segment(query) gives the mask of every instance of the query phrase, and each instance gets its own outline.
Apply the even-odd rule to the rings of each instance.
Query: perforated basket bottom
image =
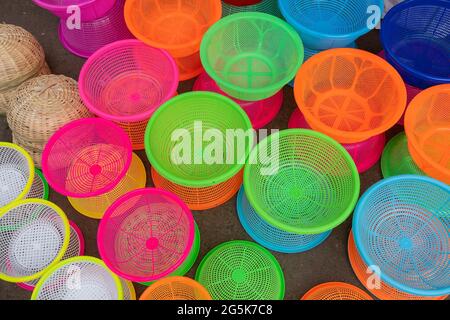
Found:
[[[324,283],[317,286],[308,291],[302,298],[301,300],[373,300],[369,295],[359,288],[352,285],[346,283],[336,282],[331,282],[327,283]]]
[[[23,191],[27,183],[28,179],[24,174],[24,172],[13,165],[7,164],[0,164],[0,207],[4,206],[17,198]]]

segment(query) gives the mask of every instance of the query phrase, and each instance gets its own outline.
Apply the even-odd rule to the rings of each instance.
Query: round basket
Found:
[[[244,170],[244,183],[246,195],[250,204],[262,219],[271,225],[286,232],[300,234],[317,234],[326,232],[336,227],[346,220],[353,210],[359,196],[360,188],[360,180],[355,163],[350,156],[341,145],[332,139],[320,133],[309,130],[299,129],[289,129],[271,135],[257,145],[251,153]],[[261,158],[264,153],[268,155]]]
[[[450,185],[450,121],[449,112],[450,84],[436,86],[423,91],[413,99],[409,106],[405,116],[405,130],[408,141],[408,148],[411,155],[418,167],[428,175]]]
[[[147,288],[141,296],[139,300],[212,300],[211,296],[203,286],[197,282],[189,278],[183,277],[169,277],[164,279],[159,280]]]
[[[324,51],[315,55],[305,62],[297,74],[294,89],[295,99],[308,124],[315,130],[322,132],[342,143],[354,143],[366,140],[374,136],[385,132],[397,123],[403,114],[406,107],[406,90],[403,80],[393,67],[381,58],[373,54],[359,49],[344,48]]]
[[[75,6],[76,6],[80,15],[80,19],[83,21],[89,21],[97,19],[102,17],[113,7],[117,0],[69,0],[71,1],[63,0],[33,0],[34,3],[43,8],[62,19],[64,21],[70,17],[74,11],[70,10]]]
[[[40,170],[35,168],[35,173],[32,185],[28,193],[25,198],[30,199],[39,199],[48,200],[49,194],[49,187],[47,182],[45,178]]]
[[[195,230],[193,217],[191,211],[177,196],[160,189],[149,188],[132,191],[115,201],[105,214],[100,223],[98,232],[97,241],[100,255],[107,265],[117,274],[124,278],[134,282],[146,282],[158,280],[172,273],[184,262],[189,254],[193,244]]]
[[[220,20],[210,28],[203,38],[200,51],[201,59],[206,72],[210,75],[222,90],[231,96],[241,100],[256,101],[265,99],[274,95],[293,79],[303,61],[304,50],[300,37],[287,23],[280,19],[268,14],[253,12],[244,12],[231,15]]]
[[[39,278],[47,269],[58,262],[62,258],[68,247],[70,235],[70,229],[68,220],[63,211],[55,205],[47,201],[40,199],[28,199],[14,202],[2,208],[0,212],[0,231],[2,235],[0,249],[0,279],[13,283],[25,282]]]
[[[316,286],[309,290],[300,300],[374,300],[371,296],[359,288],[349,284],[341,282],[328,282]]]
[[[285,282],[283,272],[278,262],[272,254],[262,247],[252,242],[236,240],[221,244],[210,251],[201,262],[197,270],[196,280],[206,288],[214,300],[283,300],[285,292]]]
[[[222,0],[222,15],[223,17],[237,13],[242,12],[260,12],[270,14],[279,18],[283,18],[278,6],[277,0],[240,0],[242,1],[236,0]]]
[[[30,143],[26,141],[28,139],[24,139],[20,137],[13,133],[12,134],[12,142],[17,145],[24,149],[30,156],[32,160],[34,163],[35,167],[40,168],[42,167],[42,154],[44,147],[44,145],[40,145],[32,143]]]
[[[448,254],[450,250],[448,213],[450,209],[450,187],[436,180],[426,177],[411,175],[403,175],[383,180],[370,187],[361,198],[354,212],[353,221],[353,227],[354,239],[359,253],[368,266],[377,265],[381,271],[381,280],[401,291],[420,296],[435,296],[448,295],[450,291],[450,258]]]

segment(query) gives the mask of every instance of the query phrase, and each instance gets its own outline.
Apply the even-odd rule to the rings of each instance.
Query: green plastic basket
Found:
[[[184,186],[197,188],[213,186],[231,179],[241,170],[252,147],[253,139],[251,123],[247,115],[239,105],[225,96],[209,92],[190,92],[178,96],[168,101],[157,110],[149,121],[145,135],[145,147],[147,156],[151,164],[160,175],[174,183]],[[208,132],[222,137],[223,143],[219,143],[224,153],[215,159],[206,156],[221,154],[212,152],[214,141],[220,141],[215,138],[209,141]],[[236,136],[232,139],[226,139],[227,130],[239,130],[248,133],[243,140]],[[181,159],[187,154],[187,159]],[[189,150],[189,153],[185,152],[182,150]]]
[[[216,247],[207,254],[202,261],[197,269],[196,280],[206,288],[214,300],[283,300],[285,292],[285,282],[283,272],[278,262],[272,254],[264,248],[252,242],[238,240],[224,243]]]
[[[304,49],[300,37],[292,27],[282,20],[269,14],[254,12],[242,12],[222,18],[209,29],[202,40],[200,52],[202,63],[207,73],[214,79],[221,89],[232,97],[247,101],[256,101],[265,99],[274,95],[285,85],[294,78],[303,61],[304,55]]]
[[[426,174],[416,165],[411,156],[408,149],[408,145],[407,138],[405,132],[401,132],[392,138],[388,143],[384,149],[381,160],[381,167],[382,173],[384,178],[388,178],[394,176],[407,174],[422,175]]]
[[[257,213],[270,224],[287,232],[299,234],[316,234],[328,231],[336,227],[348,218],[356,204],[360,190],[360,181],[358,172],[355,164],[348,152],[337,142],[331,138],[321,133],[303,129],[288,129],[271,135],[257,145],[250,155],[248,162],[244,170],[244,186],[248,200]],[[268,154],[264,159],[259,154]],[[278,153],[276,148],[278,140]]]

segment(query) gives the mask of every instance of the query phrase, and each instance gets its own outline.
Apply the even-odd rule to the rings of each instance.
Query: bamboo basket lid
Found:
[[[27,81],[17,88],[14,98],[12,98],[9,104],[10,108],[7,114],[8,124],[13,132],[31,142],[46,143],[53,133],[69,122],[82,118],[92,117],[92,115],[84,105],[79,95],[77,82],[71,78],[61,75],[44,75]]]

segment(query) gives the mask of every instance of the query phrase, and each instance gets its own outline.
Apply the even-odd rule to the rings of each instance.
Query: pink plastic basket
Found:
[[[123,177],[130,166],[132,155],[132,149],[130,140],[124,130],[111,122],[100,118],[87,118],[71,122],[60,129],[48,141],[44,149],[42,159],[42,166],[43,172],[50,186],[58,192],[66,196],[77,198],[91,197],[105,193],[113,189]]]
[[[146,188],[133,191],[123,196],[111,205],[100,222],[97,239],[99,252],[103,260],[111,270],[123,278],[136,282],[148,282],[157,280],[172,273],[184,262],[192,247],[195,233],[194,221],[191,211],[178,197],[164,190],[152,188]]]
[[[205,72],[199,76],[194,84],[193,91],[208,91],[218,93],[232,99],[242,107],[249,117],[252,123],[253,129],[259,129],[265,126],[275,118],[280,110],[283,102],[283,91],[281,90],[275,95],[266,99],[258,101],[245,101],[234,98],[223,92],[212,78]]]
[[[124,40],[107,45],[99,50],[89,58],[82,68],[79,79],[80,96],[91,112],[105,119],[118,122],[137,122],[150,118],[151,114],[162,104],[175,95],[178,85],[178,68],[173,58],[164,50],[151,47],[138,40]]]
[[[379,135],[374,136],[367,140],[361,142],[349,144],[342,144],[343,146],[351,156],[355,162],[359,173],[362,173],[368,170],[376,164],[380,158],[382,154],[386,141],[384,133]],[[295,109],[290,118],[288,124],[288,128],[296,128],[311,129],[307,123],[304,117],[301,113],[299,109]]]
[[[63,19],[70,17],[74,13],[70,9],[68,14],[67,10],[72,6],[77,6],[80,10],[80,19],[83,21],[89,21],[100,18],[106,14],[115,4],[116,0],[32,0],[35,4],[47,10],[53,14]]]
[[[134,37],[127,28],[123,13],[125,0],[117,0],[117,1],[113,8],[103,16],[95,20],[82,22],[80,28],[70,29],[68,28],[65,20],[61,20],[59,27],[59,38],[63,46],[69,51],[74,54],[84,58],[87,58],[100,48],[115,41],[126,39],[133,39]]]

